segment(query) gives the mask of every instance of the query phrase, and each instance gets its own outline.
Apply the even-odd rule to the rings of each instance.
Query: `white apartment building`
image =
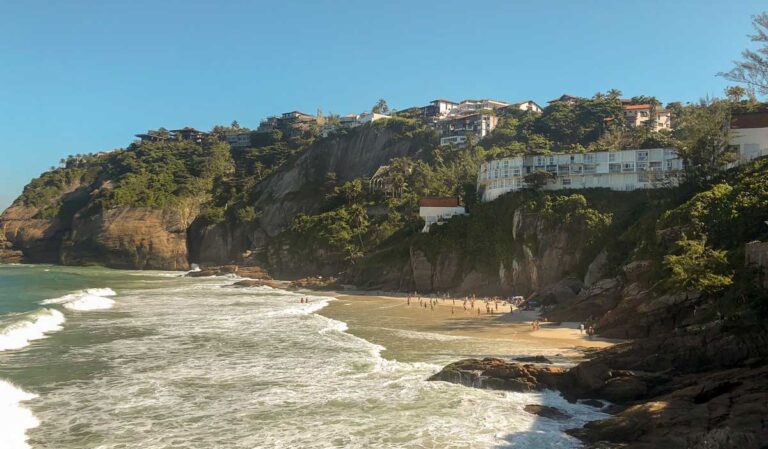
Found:
[[[625,191],[647,188],[657,188],[676,182],[676,175],[683,167],[683,162],[672,148],[657,148],[659,149],[628,150],[609,152],[534,155],[504,158],[483,163],[478,174],[477,185],[482,194],[482,202],[491,201],[508,192],[517,191],[527,187],[524,176],[539,171],[549,172],[555,177],[543,190],[579,189],[590,188],[608,188],[612,190]]]
[[[737,148],[738,152],[738,159],[737,163],[744,163],[761,156],[768,156],[768,112],[752,112],[748,113],[733,114],[731,123],[729,140],[731,145]]]

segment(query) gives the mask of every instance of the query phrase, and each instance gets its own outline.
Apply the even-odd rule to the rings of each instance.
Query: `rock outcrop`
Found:
[[[159,209],[121,207],[86,217],[76,216],[61,245],[59,261],[65,265],[75,265],[98,264],[113,268],[186,270],[190,267],[187,252],[187,230],[189,223],[188,215],[176,208],[170,207]]]
[[[583,428],[571,429],[570,433],[597,448],[649,449],[654,448],[685,449],[696,447],[727,449],[763,449],[768,436],[768,333],[760,329],[744,329],[740,336],[713,328],[642,340],[612,347],[568,370],[524,364],[497,359],[469,359],[450,364],[429,379],[459,383],[474,387],[515,391],[558,390],[570,401],[587,398],[604,399],[619,405],[615,416],[586,424]]]

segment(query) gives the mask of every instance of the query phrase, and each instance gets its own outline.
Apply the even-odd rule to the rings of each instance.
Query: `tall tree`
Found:
[[[385,114],[389,112],[389,108],[385,99],[379,99],[377,103],[375,104],[371,110],[372,114],[373,113]]]
[[[730,103],[723,100],[701,100],[698,104],[694,104],[684,107],[680,116],[674,134],[678,141],[678,153],[685,162],[687,179],[697,185],[703,184],[726,164],[733,161],[734,155],[733,151],[729,144]]]
[[[758,48],[754,50],[747,49],[742,52],[742,61],[734,61],[734,66],[729,72],[721,72],[719,75],[724,77],[729,80],[740,83],[746,84],[761,94],[768,95],[768,13],[763,13],[752,17],[755,34],[749,35],[752,42],[758,43]]]

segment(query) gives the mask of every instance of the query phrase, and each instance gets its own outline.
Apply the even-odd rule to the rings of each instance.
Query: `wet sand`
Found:
[[[494,314],[486,313],[485,303],[476,300],[474,310],[468,305],[465,311],[461,300],[439,299],[432,309],[428,302],[430,298],[421,298],[428,306],[419,305],[418,297],[412,298],[409,306],[405,296],[395,296],[335,293],[337,299],[321,311],[322,315],[348,323],[353,334],[365,334],[366,330],[374,327],[433,335],[471,339],[477,344],[466,351],[479,351],[468,356],[520,354],[523,347],[531,350],[522,352],[551,354],[556,351],[559,355],[570,357],[581,357],[586,349],[608,347],[621,341],[587,337],[579,332],[577,323],[542,323],[539,330],[534,331],[530,323],[538,317],[537,311],[515,311],[510,314],[510,306],[499,301],[498,310],[492,302]],[[358,335],[366,339],[370,335]]]

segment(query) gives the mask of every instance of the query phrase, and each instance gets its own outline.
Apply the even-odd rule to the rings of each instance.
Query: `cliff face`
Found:
[[[374,257],[368,265],[375,267],[375,276],[368,266],[354,267],[350,270],[349,281],[354,284],[376,289],[416,290],[422,292],[442,291],[463,295],[473,294],[499,296],[523,295],[528,296],[535,291],[569,277],[582,278],[586,267],[594,256],[594,246],[583,236],[590,232],[586,227],[579,223],[553,223],[552,219],[546,218],[521,206],[512,211],[509,221],[500,220],[496,225],[499,241],[509,242],[503,248],[492,245],[482,250],[476,250],[472,258],[467,254],[471,249],[451,241],[451,237],[438,237],[442,243],[436,246],[416,240],[408,247],[407,254],[391,257],[384,263]],[[579,281],[576,292],[582,287]]]
[[[187,229],[189,225],[189,219],[180,209],[173,207],[158,209],[121,207],[86,217],[75,216],[60,248],[59,262],[65,265],[76,265],[97,264],[115,268],[138,269],[159,269],[182,270],[189,269],[187,249]]]
[[[325,193],[322,188],[332,173],[339,184],[360,177],[370,176],[382,165],[386,165],[391,159],[406,156],[418,159],[423,149],[423,144],[413,139],[404,138],[396,132],[386,127],[375,125],[356,129],[345,135],[321,140],[261,182],[252,194],[256,198],[255,207],[259,212],[259,218],[252,223],[206,225],[199,222],[193,225],[190,234],[190,246],[191,262],[212,265],[231,263],[239,263],[256,258],[270,267],[277,276],[292,277],[311,274],[336,274],[341,267],[330,267],[322,263],[322,254],[316,254],[317,261],[297,260],[289,255],[284,243],[273,238],[289,227],[297,214],[317,212],[323,201]]]
[[[202,200],[209,192],[200,192],[200,198],[182,199],[169,205],[150,207],[91,207],[99,195],[112,189],[115,181],[110,173],[115,168],[125,170],[126,165],[136,163],[130,158],[96,161],[106,167],[99,176],[80,179],[62,187],[51,181],[55,173],[39,178],[35,187],[44,194],[43,204],[35,206],[20,198],[0,216],[0,257],[6,261],[60,263],[69,265],[98,264],[116,268],[181,270],[193,263],[212,265],[259,262],[273,266],[282,274],[305,273],[309,270],[321,273],[328,267],[290,259],[273,238],[289,226],[296,214],[317,212],[325,194],[322,188],[331,173],[339,184],[358,177],[369,176],[380,166],[397,157],[406,156],[417,158],[423,146],[419,139],[406,138],[386,126],[372,124],[336,137],[319,140],[258,184],[250,195],[260,216],[253,222],[229,221],[213,224],[197,218]],[[147,170],[153,166],[151,151],[138,147],[125,152],[146,153]],[[192,157],[198,157],[209,150],[205,147]],[[77,177],[91,167],[78,168]],[[183,147],[169,151],[195,151]],[[175,203],[195,205],[181,207]]]
[[[258,221],[261,229],[269,236],[274,236],[290,225],[292,220],[297,214],[315,212],[320,205],[323,195],[321,188],[326,181],[329,173],[334,173],[340,184],[358,177],[372,175],[380,165],[385,165],[393,158],[406,156],[417,157],[422,149],[419,143],[411,139],[402,138],[393,130],[373,124],[336,138],[322,140],[260,184],[257,188],[259,198],[256,204],[262,214]]]

